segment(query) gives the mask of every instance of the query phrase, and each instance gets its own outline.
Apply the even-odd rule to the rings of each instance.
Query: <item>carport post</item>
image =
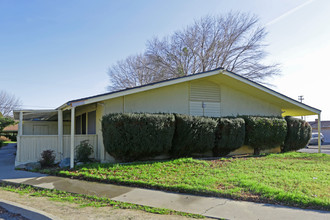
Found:
[[[321,153],[321,113],[319,113],[318,116],[318,153]]]
[[[21,161],[21,137],[23,134],[23,111],[20,111],[19,114],[19,118],[18,131],[17,144],[16,161]]]
[[[61,153],[61,158],[62,160],[64,155],[63,140],[63,114],[62,110],[58,110],[58,148]]]
[[[75,131],[74,133],[75,123],[75,106],[72,106],[71,111],[71,145],[70,162],[70,168],[73,168],[74,166],[74,139]]]

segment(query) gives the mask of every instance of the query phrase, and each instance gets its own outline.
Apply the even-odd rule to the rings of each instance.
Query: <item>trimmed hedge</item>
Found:
[[[243,116],[245,123],[245,144],[250,146],[254,148],[254,154],[257,155],[259,154],[261,150],[271,149],[272,148],[283,145],[287,132],[287,125],[286,120],[282,118],[272,117],[245,116]]]
[[[284,152],[293,151],[301,149],[307,146],[308,143],[312,135],[312,128],[309,124],[309,123],[301,119],[288,116],[286,116],[285,119],[287,123],[288,126],[287,133],[284,143],[281,147],[281,151]]]
[[[117,159],[124,161],[130,161],[139,160],[144,158],[157,156],[166,153],[170,150],[175,127],[174,124],[174,116],[170,114],[143,114],[116,113],[103,116],[102,121],[102,126],[103,140],[106,151]]]
[[[311,128],[309,124],[303,120],[290,117],[282,118],[276,117],[254,116],[243,116],[240,118],[228,117],[230,118],[213,118],[175,114],[155,114],[133,113],[114,113],[103,116],[102,123],[103,140],[106,151],[118,160],[125,161],[131,161],[144,159],[170,153],[171,157],[186,157],[213,151],[213,156],[225,156],[231,152],[239,148],[244,144],[254,148],[254,154],[259,154],[261,150],[270,149],[281,145],[281,152],[297,150],[306,146],[311,136]]]
[[[229,154],[231,152],[239,148],[244,144],[245,136],[245,121],[241,118],[217,118],[217,127],[215,135],[215,145],[213,149],[213,156],[225,156]]]
[[[210,118],[194,116],[175,114],[175,120],[176,124],[175,131],[172,144],[171,155],[174,157],[185,157],[190,156],[195,153],[204,153],[210,151],[214,148],[215,134],[217,124],[216,120]]]

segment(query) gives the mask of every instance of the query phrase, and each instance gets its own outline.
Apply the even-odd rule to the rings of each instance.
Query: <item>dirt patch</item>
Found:
[[[185,217],[181,216],[163,215],[148,213],[143,211],[138,210],[120,209],[115,209],[111,207],[102,207],[98,208],[92,207],[88,207],[80,208],[79,205],[67,202],[62,202],[52,201],[47,198],[37,197],[33,197],[3,190],[0,189],[1,198],[5,200],[14,202],[46,212],[55,216],[62,219],[77,219],[81,220],[94,219],[128,219],[132,220],[157,219],[192,219]]]

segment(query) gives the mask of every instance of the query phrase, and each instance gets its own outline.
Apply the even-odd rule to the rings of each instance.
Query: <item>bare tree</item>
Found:
[[[222,16],[207,16],[195,21],[192,25],[188,26],[182,30],[176,32],[170,36],[162,39],[156,37],[148,42],[146,52],[141,56],[146,61],[142,63],[148,66],[139,66],[139,70],[143,70],[145,74],[149,75],[150,82],[202,72],[221,67],[234,72],[254,81],[263,83],[268,78],[280,74],[279,64],[264,64],[263,61],[266,56],[264,40],[267,33],[265,29],[259,25],[258,17],[242,13],[229,13]],[[133,83],[137,80],[136,74],[137,72],[135,67],[131,65],[126,66],[122,69],[118,69],[118,62],[109,72],[110,79],[113,83],[115,80],[132,82],[130,87],[137,85]],[[124,88],[117,81],[112,89],[117,89]],[[122,75],[128,68],[132,74],[126,74],[124,78]],[[142,84],[147,83],[139,81]]]
[[[4,117],[11,116],[12,116],[12,112],[13,110],[21,107],[21,103],[20,99],[15,97],[15,96],[8,93],[4,91],[0,91],[0,112]]]
[[[164,78],[158,71],[156,66],[149,62],[148,58],[142,54],[138,54],[140,55],[130,56],[123,60],[119,61],[108,70],[108,74],[111,79],[111,84],[108,88],[110,91],[128,88],[134,87],[146,84],[153,82],[158,81]]]

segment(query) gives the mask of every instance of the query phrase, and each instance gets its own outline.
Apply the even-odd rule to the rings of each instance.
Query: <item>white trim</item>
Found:
[[[85,101],[84,100],[80,101],[71,103],[72,108],[73,107],[76,107],[81,105],[85,105]]]
[[[42,112],[55,112],[53,113],[57,112],[57,110],[51,109],[23,109],[19,110],[15,110],[12,112],[21,112],[28,113],[32,113],[37,112],[35,113]]]

